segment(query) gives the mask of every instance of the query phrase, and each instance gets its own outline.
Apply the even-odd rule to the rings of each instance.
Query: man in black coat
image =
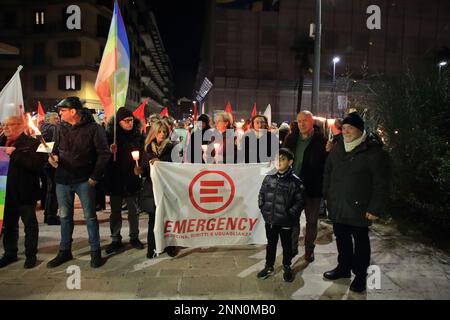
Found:
[[[324,273],[324,278],[331,280],[342,278],[350,278],[352,270],[356,276],[349,289],[356,292],[365,291],[367,270],[370,264],[370,246],[368,228],[376,218],[383,213],[385,204],[388,199],[390,182],[390,162],[387,154],[382,148],[382,142],[374,133],[367,133],[364,129],[364,122],[357,113],[351,113],[343,120],[343,141],[338,142],[332,149],[327,161],[324,176],[324,196],[327,201],[329,216],[332,221],[338,252],[338,266],[334,269]]]
[[[139,176],[141,166],[136,166],[136,162],[132,156],[132,151],[138,151],[140,156],[140,161],[144,156],[144,137],[141,132],[141,124],[139,120],[133,116],[133,113],[125,107],[120,107],[116,113],[116,145],[113,144],[114,140],[114,118],[109,119],[106,133],[111,150],[116,152],[116,160],[111,159],[105,174],[105,183],[106,193],[110,195],[111,212],[110,221],[110,226],[112,242],[106,249],[106,253],[110,254],[119,250],[123,247],[121,234],[122,220],[122,202],[125,198],[127,204],[130,244],[137,249],[143,249],[144,245],[139,240],[139,220],[137,209],[138,194],[141,189],[141,179]]]
[[[25,125],[20,117],[10,117],[5,120],[3,126],[5,136],[0,141],[0,146],[6,146],[6,152],[10,157],[7,179],[4,218],[3,241],[5,251],[4,255],[0,260],[0,269],[17,260],[19,230],[18,223],[20,217],[25,227],[25,249],[26,259],[24,265],[25,268],[33,268],[36,264],[36,259],[38,243],[38,222],[36,216],[36,203],[39,198],[39,174],[46,160],[45,154],[36,152],[39,145],[39,141],[31,137],[24,134]]]
[[[47,264],[48,268],[53,268],[73,259],[71,249],[73,229],[74,197],[77,193],[83,208],[83,212],[86,222],[91,250],[91,267],[96,268],[103,264],[100,248],[99,226],[96,214],[95,201],[95,186],[102,178],[111,154],[108,147],[105,130],[100,125],[96,123],[90,111],[82,106],[80,99],[76,97],[68,97],[57,104],[62,122],[56,133],[53,158],[49,157],[49,163],[56,168],[55,180],[57,197],[60,210],[61,230],[61,237],[60,248],[57,256]]]
[[[299,130],[287,136],[283,146],[290,149],[295,154],[294,168],[295,174],[299,176],[305,187],[305,209],[306,223],[305,246],[305,260],[309,262],[314,261],[314,254],[315,242],[317,235],[317,229],[320,207],[320,203],[322,196],[322,184],[324,167],[327,155],[325,148],[326,144],[326,140],[323,134],[315,131],[313,126],[314,122],[313,114],[308,111],[301,111],[297,116],[297,121]],[[300,233],[300,227],[299,223],[293,228],[293,253],[295,256],[298,252],[298,240]]]

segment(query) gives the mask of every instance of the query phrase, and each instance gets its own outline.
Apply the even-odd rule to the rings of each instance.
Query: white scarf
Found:
[[[345,151],[347,152],[347,153],[352,151],[353,150],[358,146],[364,141],[365,141],[367,135],[365,129],[361,137],[351,142],[344,142]]]

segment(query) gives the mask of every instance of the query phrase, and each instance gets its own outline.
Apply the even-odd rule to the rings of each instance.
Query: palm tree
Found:
[[[303,35],[297,37],[294,42],[290,49],[292,51],[295,53],[295,58],[298,63],[299,80],[297,96],[298,96],[297,105],[297,114],[301,109],[302,95],[305,75],[307,72],[312,73],[312,68],[310,56],[314,54],[314,40],[307,35]]]

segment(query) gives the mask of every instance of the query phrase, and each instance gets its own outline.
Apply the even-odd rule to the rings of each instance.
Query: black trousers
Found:
[[[370,264],[370,257],[371,253],[370,242],[368,233],[369,231],[368,227],[358,227],[344,224],[334,223],[333,227],[336,238],[337,249],[338,251],[338,269],[344,272],[352,271],[357,276],[366,277],[368,268]]]
[[[25,253],[27,257],[34,257],[37,253],[39,228],[38,230],[38,222],[36,216],[35,205],[24,205],[12,206],[8,204],[5,208],[3,234],[3,243],[6,256],[16,257],[18,250],[19,228],[19,218],[21,218],[24,225],[25,237]]]
[[[54,179],[55,175],[55,169],[51,167],[49,168],[44,168],[45,173],[46,177],[46,196],[44,216],[49,217],[57,217],[58,205],[56,194],[56,184]]]
[[[266,223],[265,225],[267,241],[268,241],[266,249],[266,266],[274,266],[275,261],[276,257],[276,253],[277,245],[279,237],[281,238],[281,242],[283,250],[283,266],[290,266],[292,257],[292,228],[284,228],[280,226],[276,226]]]

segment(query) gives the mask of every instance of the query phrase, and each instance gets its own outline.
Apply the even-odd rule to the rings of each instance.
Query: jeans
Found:
[[[18,250],[19,228],[18,222],[20,217],[24,225],[25,237],[25,253],[27,257],[31,257],[36,256],[38,244],[38,235],[39,231],[38,226],[38,222],[36,216],[35,205],[9,205],[5,207],[3,237],[3,241],[5,253],[5,256],[16,257]]]
[[[92,252],[100,249],[100,244],[99,225],[96,214],[95,201],[95,187],[91,186],[86,180],[86,182],[70,185],[56,184],[56,192],[60,210],[61,230],[61,235],[60,250],[71,250],[72,237],[74,226],[73,216],[74,212],[74,197],[76,193],[80,200],[83,210],[84,217],[86,221],[90,247]]]
[[[270,266],[273,267],[275,262],[278,239],[280,236],[283,250],[283,266],[290,266],[292,257],[292,248],[291,244],[292,242],[291,238],[292,234],[292,228],[284,228],[280,226],[276,226],[266,223],[265,226],[266,231],[266,235],[268,242],[266,249],[266,266]]]
[[[122,238],[120,233],[122,225],[122,201],[124,197],[127,203],[128,211],[129,233],[130,240],[134,240],[138,239],[139,233],[139,222],[137,212],[137,195],[133,196],[126,197],[111,195],[110,198],[111,210],[110,223],[111,237],[113,242],[119,242]]]
[[[317,236],[318,228],[318,221],[319,217],[320,207],[321,198],[314,198],[305,196],[305,211],[306,221],[305,244],[305,252],[313,252],[315,247],[315,241]],[[300,223],[299,223],[293,227],[292,234],[292,248],[294,252],[298,252],[298,242],[300,234]]]
[[[335,223],[333,226],[334,233],[336,237],[336,241],[338,252],[338,269],[343,272],[348,272],[352,270],[357,277],[366,277],[368,268],[370,264],[370,257],[371,253],[370,242],[368,232],[368,227],[359,227],[343,224]]]

